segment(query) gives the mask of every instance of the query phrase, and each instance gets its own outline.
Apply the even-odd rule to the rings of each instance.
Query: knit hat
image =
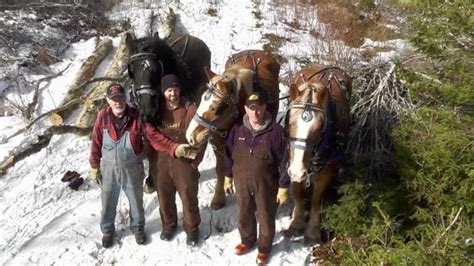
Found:
[[[247,99],[245,105],[250,108],[253,108],[261,106],[265,104],[265,102],[262,96],[259,92],[253,92]]]
[[[163,95],[166,90],[167,89],[171,87],[176,87],[180,89],[181,89],[181,85],[177,76],[173,74],[170,74],[163,76],[161,80],[161,85],[160,90],[161,88],[161,92]]]
[[[106,93],[106,97],[109,98],[117,97],[119,96],[124,97],[125,95],[125,89],[119,84],[113,84],[107,89]]]

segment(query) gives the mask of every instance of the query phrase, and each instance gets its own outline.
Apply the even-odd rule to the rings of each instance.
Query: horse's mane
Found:
[[[319,82],[307,81],[300,85],[297,89],[300,94],[295,100],[303,101],[307,100],[307,98],[309,95],[309,91],[313,89],[313,93],[318,94],[324,92],[325,86]],[[301,93],[303,92],[305,92],[306,93]]]
[[[245,88],[247,92],[251,92],[253,89],[253,79],[255,72],[252,70],[247,68],[243,68],[243,67],[237,64],[236,64],[224,72],[223,77],[225,78],[222,80],[227,82],[233,80],[237,81],[237,89],[239,92],[241,88]]]

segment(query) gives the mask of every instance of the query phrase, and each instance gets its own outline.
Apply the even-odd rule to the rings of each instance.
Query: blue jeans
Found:
[[[101,164],[100,168],[102,176],[101,194],[102,206],[100,226],[103,234],[113,234],[115,231],[115,219],[120,191],[123,190],[129,202],[130,228],[132,232],[143,231],[145,222],[143,202],[143,190],[144,168],[142,157],[135,155],[129,139],[130,135],[128,131],[117,141],[112,140],[107,130],[104,129]]]
[[[100,223],[102,234],[113,234],[115,230],[114,224],[115,220],[118,201],[121,189],[124,191],[129,203],[130,228],[132,232],[143,231],[145,222],[143,203],[143,189],[142,184],[143,180],[143,164],[125,168],[111,168],[105,167],[104,170],[108,171],[119,172],[114,175],[107,174],[107,179],[103,179],[101,196],[102,202],[101,222]],[[134,176],[141,181],[138,182],[126,182],[130,180],[129,175]],[[125,178],[120,178],[121,176],[125,176]],[[140,175],[142,178],[138,178]]]

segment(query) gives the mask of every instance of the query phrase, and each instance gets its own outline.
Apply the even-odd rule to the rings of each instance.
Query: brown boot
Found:
[[[112,234],[104,234],[102,238],[102,246],[105,248],[110,248],[113,244],[114,239],[114,235]]]
[[[135,238],[136,242],[138,245],[142,245],[145,244],[146,240],[146,236],[143,231],[138,231],[134,233]]]
[[[257,264],[261,265],[269,263],[268,262],[268,253],[258,252],[256,260]]]
[[[248,252],[251,248],[251,246],[241,243],[239,244],[234,248],[236,256],[237,255],[242,255]]]

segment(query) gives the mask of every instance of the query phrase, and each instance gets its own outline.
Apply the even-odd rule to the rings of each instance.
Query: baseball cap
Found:
[[[252,92],[254,93],[250,94],[246,101],[245,105],[250,108],[258,107],[264,105],[265,103],[265,102],[262,96],[259,92]]]
[[[125,89],[119,84],[113,84],[107,89],[106,93],[106,97],[108,98],[119,97],[119,96],[124,97],[125,95]]]

